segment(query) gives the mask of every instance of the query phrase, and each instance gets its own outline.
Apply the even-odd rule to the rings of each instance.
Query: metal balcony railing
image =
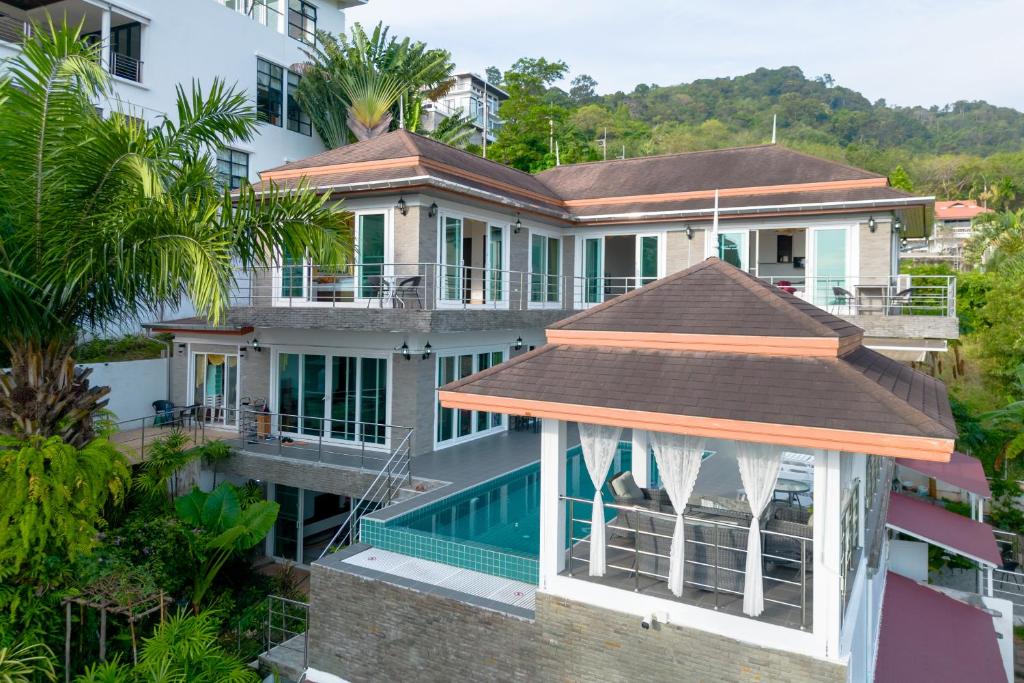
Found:
[[[900,316],[904,315],[947,316],[952,317],[956,315],[956,277],[940,275],[899,275],[892,277],[846,277],[814,277],[774,276],[760,278],[840,317],[867,315]]]
[[[10,15],[0,12],[0,41],[21,45],[31,34],[31,26],[26,22]]]
[[[130,56],[111,51],[109,69],[111,74],[117,77],[136,82],[142,82],[142,73],[143,61]]]

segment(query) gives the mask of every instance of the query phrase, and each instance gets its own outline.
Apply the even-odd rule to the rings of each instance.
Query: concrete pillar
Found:
[[[101,43],[101,59],[103,68],[111,71],[111,12],[109,8],[103,8],[101,16],[101,29],[100,33]]]
[[[540,504],[539,584],[542,589],[546,588],[551,578],[556,576],[565,569],[566,545],[566,506],[560,499],[566,492],[566,459],[567,437],[566,422],[545,417],[542,422],[541,441]]]
[[[650,487],[650,463],[648,439],[647,432],[643,430],[632,429],[632,461],[631,470],[635,481],[638,486],[642,488],[646,488]]]
[[[813,543],[814,547],[813,566],[813,632],[821,650],[821,656],[834,661],[840,657],[840,636],[842,612],[841,581],[841,513],[843,494],[841,489],[840,456],[838,451],[817,451],[815,457],[813,503]]]

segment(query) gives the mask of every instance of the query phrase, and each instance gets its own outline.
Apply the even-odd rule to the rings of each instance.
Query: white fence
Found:
[[[112,389],[109,395],[107,408],[115,414],[118,421],[130,420],[154,415],[152,403],[157,400],[168,399],[168,360],[164,358],[156,359],[85,364],[80,367],[92,368],[93,372],[89,379],[91,386],[108,386]]]

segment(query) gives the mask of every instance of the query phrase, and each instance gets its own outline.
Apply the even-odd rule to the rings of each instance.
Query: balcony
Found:
[[[16,45],[20,45],[24,44],[25,40],[31,33],[30,25],[25,21],[1,12],[0,13],[0,42],[10,43]]]
[[[135,82],[142,82],[142,70],[143,62],[129,55],[117,53],[112,51],[110,54],[109,71],[115,77]]]

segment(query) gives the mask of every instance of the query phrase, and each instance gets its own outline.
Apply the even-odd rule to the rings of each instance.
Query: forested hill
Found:
[[[960,101],[941,107],[892,107],[882,100],[873,103],[855,90],[835,84],[829,75],[808,79],[799,67],[792,66],[775,69],[762,68],[740,77],[705,79],[674,86],[639,85],[632,93],[618,93],[597,98],[600,103],[610,107],[625,105],[633,116],[651,125],[673,123],[696,125],[712,119],[737,130],[770,130],[771,114],[777,114],[780,133],[787,139],[837,145],[864,144],[882,148],[900,147],[917,152],[970,154],[985,156],[998,152],[1016,152],[1024,148],[1024,114],[1014,109],[994,106],[983,101],[972,102]]]
[[[810,79],[797,66],[767,69],[732,78],[705,79],[674,86],[639,85],[630,93],[599,94],[600,83],[588,74],[573,77],[568,91],[553,85],[570,75],[566,63],[539,58],[522,58],[505,71],[488,68],[488,79],[502,84],[511,96],[499,111],[506,124],[487,156],[524,170],[538,171],[556,164],[553,142],[557,143],[561,164],[622,156],[632,157],[764,143],[771,141],[772,116],[778,116],[778,144],[888,175],[893,185],[946,198],[977,198],[998,209],[1024,204],[1024,112],[980,102],[959,101],[942,107],[893,107],[881,100],[872,103],[856,90],[836,84],[828,74]]]

